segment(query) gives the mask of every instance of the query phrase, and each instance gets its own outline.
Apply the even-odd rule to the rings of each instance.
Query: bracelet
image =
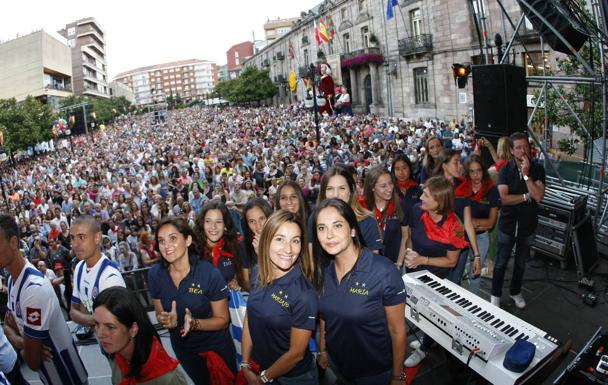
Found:
[[[192,331],[196,331],[198,328],[198,319],[194,318],[193,317],[191,324],[190,330]]]
[[[427,264],[425,265],[430,266],[430,263],[429,265],[430,261],[430,257],[428,255],[427,258]]]
[[[480,257],[481,256],[478,255],[474,256],[474,259],[480,259]]]
[[[398,375],[393,375],[392,378],[393,381],[404,381],[406,378],[406,374],[404,373],[402,373]]]
[[[242,361],[239,366],[242,370],[244,368],[251,369],[251,367],[250,363],[246,361]]]

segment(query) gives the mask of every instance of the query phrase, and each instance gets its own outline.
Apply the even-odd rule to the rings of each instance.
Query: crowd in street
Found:
[[[64,316],[94,331],[112,368],[114,384],[181,384],[186,382],[178,363],[195,384],[265,383],[276,379],[279,384],[317,384],[317,366],[331,368],[343,384],[404,384],[405,368],[419,365],[433,341],[425,337],[406,361],[405,293],[401,273],[423,269],[460,284],[463,276],[478,277],[488,252],[491,232],[501,218],[491,302],[499,307],[506,265],[514,244],[518,244],[510,296],[520,309],[526,306],[520,292],[526,253],[536,226],[536,205],[544,195],[544,170],[532,160],[526,134],[501,139],[495,149],[487,140],[476,140],[470,122],[385,118],[369,115],[323,116],[317,128],[309,111],[298,107],[197,107],[167,112],[164,122],[153,121],[151,114],[123,117],[85,136],[58,139],[51,150],[3,167],[5,215],[0,217],[0,247],[8,250],[0,259],[8,295],[4,335],[0,337],[0,349],[13,348],[20,358],[10,356],[0,369],[14,385],[25,383],[18,370],[20,359],[39,372],[44,383],[86,384],[87,371],[70,341]],[[147,268],[147,284],[159,324],[168,329],[175,358],[168,356],[136,295],[128,290],[122,273]],[[229,293],[250,292],[238,350],[230,333]],[[307,344],[319,329],[317,364]],[[491,150],[494,164],[489,165],[476,153],[482,146]],[[479,279],[473,279],[469,289],[479,294]]]

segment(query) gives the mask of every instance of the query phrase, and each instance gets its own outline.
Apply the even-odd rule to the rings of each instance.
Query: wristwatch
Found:
[[[262,370],[260,374],[260,379],[262,383],[272,383],[273,381],[273,379],[269,379],[266,375],[266,370]]]
[[[523,175],[524,182],[525,180],[527,182],[529,179],[528,175]]]

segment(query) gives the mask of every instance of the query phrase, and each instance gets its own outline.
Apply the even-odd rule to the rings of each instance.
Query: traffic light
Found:
[[[458,88],[465,88],[467,84],[468,77],[471,72],[471,64],[465,64],[453,63],[452,67],[454,79],[458,82]]]

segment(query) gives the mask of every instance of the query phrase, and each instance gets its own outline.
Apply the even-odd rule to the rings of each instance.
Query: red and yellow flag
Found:
[[[321,19],[320,17],[319,26],[319,34],[321,39],[326,42],[329,43],[330,39],[330,36],[328,32],[325,24],[322,17]]]

